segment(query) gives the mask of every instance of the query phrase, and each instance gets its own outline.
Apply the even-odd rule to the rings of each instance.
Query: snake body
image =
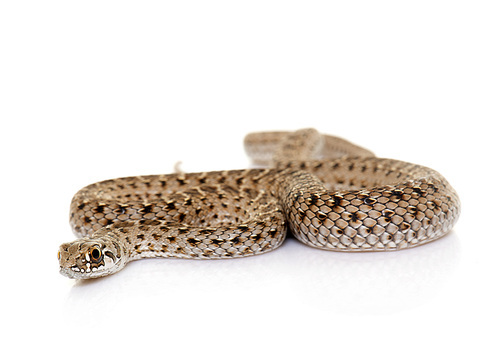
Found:
[[[458,195],[442,175],[429,168],[397,160],[377,158],[369,151],[337,137],[322,135],[311,128],[294,132],[274,132],[249,134],[245,140],[246,150],[255,163],[270,167],[240,170],[127,177],[99,182],[83,188],[72,199],[70,213],[70,223],[79,240],[60,245],[58,254],[61,274],[71,278],[82,279],[100,277],[117,272],[130,261],[148,257],[172,257],[206,259],[234,258],[260,254],[273,250],[281,245],[289,229],[298,240],[310,246],[322,249],[340,251],[383,251],[410,248],[438,239],[450,231],[459,216],[460,206]]]

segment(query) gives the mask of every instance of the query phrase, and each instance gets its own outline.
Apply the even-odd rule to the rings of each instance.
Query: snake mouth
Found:
[[[60,266],[60,268],[59,273],[62,275],[67,277],[71,279],[82,279],[82,275],[81,272],[79,272],[73,271],[67,268]]]
[[[89,273],[85,272],[84,270],[80,270],[79,268],[75,266],[70,268],[66,267],[60,266],[60,274],[61,274],[71,279],[86,279],[92,277],[91,272]]]
[[[97,278],[102,276],[106,274],[105,273],[103,269],[102,270],[98,270],[87,272],[84,270],[77,267],[68,268],[60,266],[60,268],[59,273],[62,275],[67,277],[71,279],[84,279]]]

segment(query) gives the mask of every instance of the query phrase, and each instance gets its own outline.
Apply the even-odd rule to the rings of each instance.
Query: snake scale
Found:
[[[79,240],[60,245],[58,254],[60,273],[70,278],[81,279],[101,277],[120,271],[129,261],[151,257],[172,257],[202,259],[234,258],[260,254],[280,247],[289,229],[299,241],[316,248],[347,252],[397,250],[418,246],[442,237],[451,230],[460,213],[460,202],[456,192],[439,172],[422,166],[391,159],[376,158],[372,152],[340,138],[321,134],[312,128],[294,132],[269,132],[248,134],[245,140],[245,148],[254,163],[265,168],[208,172],[127,177],[99,182],[81,189],[72,199],[70,213],[70,223]]]

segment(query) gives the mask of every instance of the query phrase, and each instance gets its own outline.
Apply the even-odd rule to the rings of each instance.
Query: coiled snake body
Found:
[[[124,267],[128,261],[149,257],[171,257],[212,259],[250,256],[273,250],[281,245],[288,229],[302,242],[316,248],[339,251],[379,251],[403,249],[421,245],[441,237],[450,231],[459,216],[460,203],[456,192],[440,174],[430,168],[395,160],[377,158],[369,151],[336,137],[322,135],[310,128],[291,133],[283,132],[255,133],[246,136],[245,143],[247,152],[256,164],[271,166],[271,168],[130,177],[104,181],[87,186],[75,195],[71,204],[70,223],[79,240],[59,246],[60,273],[71,278],[82,279],[99,277],[115,273]]]

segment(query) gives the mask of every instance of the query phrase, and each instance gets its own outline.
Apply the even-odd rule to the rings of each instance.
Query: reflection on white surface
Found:
[[[301,277],[296,279],[295,284],[298,293],[309,294],[311,305],[324,307],[336,312],[373,314],[395,312],[409,309],[426,302],[433,297],[456,267],[459,260],[459,242],[453,233],[445,238],[418,248],[397,252],[359,253],[355,254],[337,253],[333,256],[326,252],[315,255],[307,249],[297,249],[298,258],[295,260]],[[320,272],[311,272],[316,268]]]
[[[96,326],[111,319],[120,321],[131,316],[150,315],[157,312],[188,318],[192,315],[220,315],[259,308],[264,316],[272,307],[305,307],[315,311],[350,314],[378,314],[391,313],[410,309],[432,299],[455,268],[460,258],[459,241],[453,233],[445,238],[417,248],[395,252],[345,253],[324,251],[308,247],[289,237],[283,246],[277,250],[260,256],[229,260],[199,260],[165,259],[143,260],[130,263],[124,270],[114,275],[100,279],[76,282],[69,292],[65,309],[70,314],[78,313],[85,317],[92,317],[97,309],[101,315],[93,322]]]

